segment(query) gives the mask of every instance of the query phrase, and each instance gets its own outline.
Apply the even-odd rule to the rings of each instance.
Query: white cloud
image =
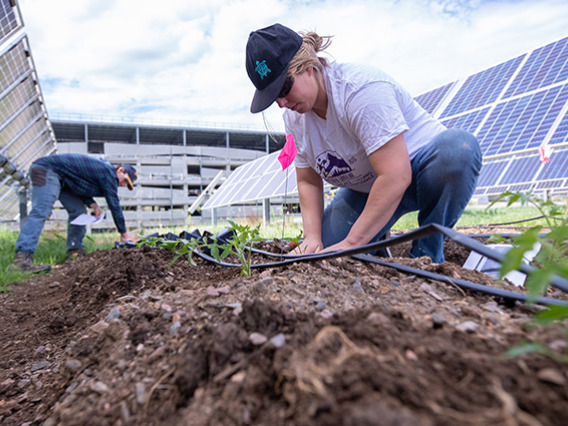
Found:
[[[476,72],[568,35],[568,2],[561,0],[470,0],[339,0],[317,1],[281,0],[196,0],[108,0],[104,2],[93,0],[20,0],[25,26],[48,110],[51,115],[80,113],[101,116],[130,117],[262,125],[261,114],[250,114],[248,108],[254,91],[244,68],[245,47],[249,32],[278,21],[296,30],[314,30],[323,35],[335,35],[328,52],[338,61],[368,62],[390,73],[415,95]],[[280,129],[280,112],[277,107],[271,107],[268,114],[273,126]]]

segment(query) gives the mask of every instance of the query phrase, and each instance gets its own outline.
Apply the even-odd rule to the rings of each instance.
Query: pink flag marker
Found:
[[[549,145],[540,145],[538,149],[540,156],[540,160],[545,163],[551,162],[550,158],[551,150]]]
[[[288,134],[286,137],[286,142],[283,148],[278,157],[279,162],[282,164],[282,169],[284,170],[291,165],[293,161],[297,154],[297,149],[295,144],[294,139],[292,134]]]

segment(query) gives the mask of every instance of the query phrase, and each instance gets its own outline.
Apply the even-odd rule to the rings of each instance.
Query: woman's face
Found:
[[[276,102],[280,108],[286,108],[299,113],[304,113],[309,112],[313,108],[317,98],[319,88],[315,76],[313,69],[309,67],[309,69],[299,74],[293,74],[294,79],[294,83],[289,93],[284,97],[276,99]]]

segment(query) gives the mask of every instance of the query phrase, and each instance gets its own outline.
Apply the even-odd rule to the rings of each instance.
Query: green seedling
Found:
[[[533,248],[536,243],[540,243],[541,248],[532,262],[538,267],[527,274],[526,286],[528,291],[528,302],[534,302],[537,297],[545,295],[553,276],[568,278],[568,219],[559,206],[550,201],[539,199],[532,194],[505,192],[497,199],[492,204],[509,196],[508,207],[518,201],[524,206],[529,204],[537,208],[545,219],[550,231],[545,235],[541,236],[542,226],[533,226],[519,236],[512,238],[513,248],[506,253],[500,269],[500,274],[503,278],[508,272],[518,269],[523,261],[524,254]],[[536,324],[545,325],[555,322],[560,322],[568,318],[568,307],[562,306],[552,306],[534,316],[532,323]],[[564,362],[568,362],[568,356],[555,354],[538,342],[534,343],[525,343],[518,347],[511,349],[506,355],[511,356],[517,356],[527,353],[538,353],[558,359]],[[566,334],[568,337],[568,327],[565,327]]]
[[[159,246],[160,248],[172,251],[175,255],[169,266],[171,267],[181,256],[186,256],[190,265],[195,266],[196,264],[193,258],[194,250],[204,247],[205,245],[200,239],[192,238],[189,240],[185,240],[181,239],[172,241],[168,240],[163,241],[160,237],[141,237],[137,244],[138,248],[145,246],[155,247]]]
[[[224,258],[231,254],[236,255],[241,264],[241,275],[249,277],[251,276],[251,249],[254,241],[259,239],[260,233],[260,224],[253,228],[248,225],[241,225],[234,223],[236,222],[229,221],[230,229],[234,231],[234,236],[228,240],[228,243],[217,246],[223,249],[222,253],[220,253],[220,257]]]

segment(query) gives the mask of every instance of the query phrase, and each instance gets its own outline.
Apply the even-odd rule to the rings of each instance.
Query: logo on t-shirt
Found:
[[[346,161],[334,151],[325,151],[316,158],[316,172],[325,179],[326,178],[331,178],[339,176],[348,173],[352,171],[352,169]]]

